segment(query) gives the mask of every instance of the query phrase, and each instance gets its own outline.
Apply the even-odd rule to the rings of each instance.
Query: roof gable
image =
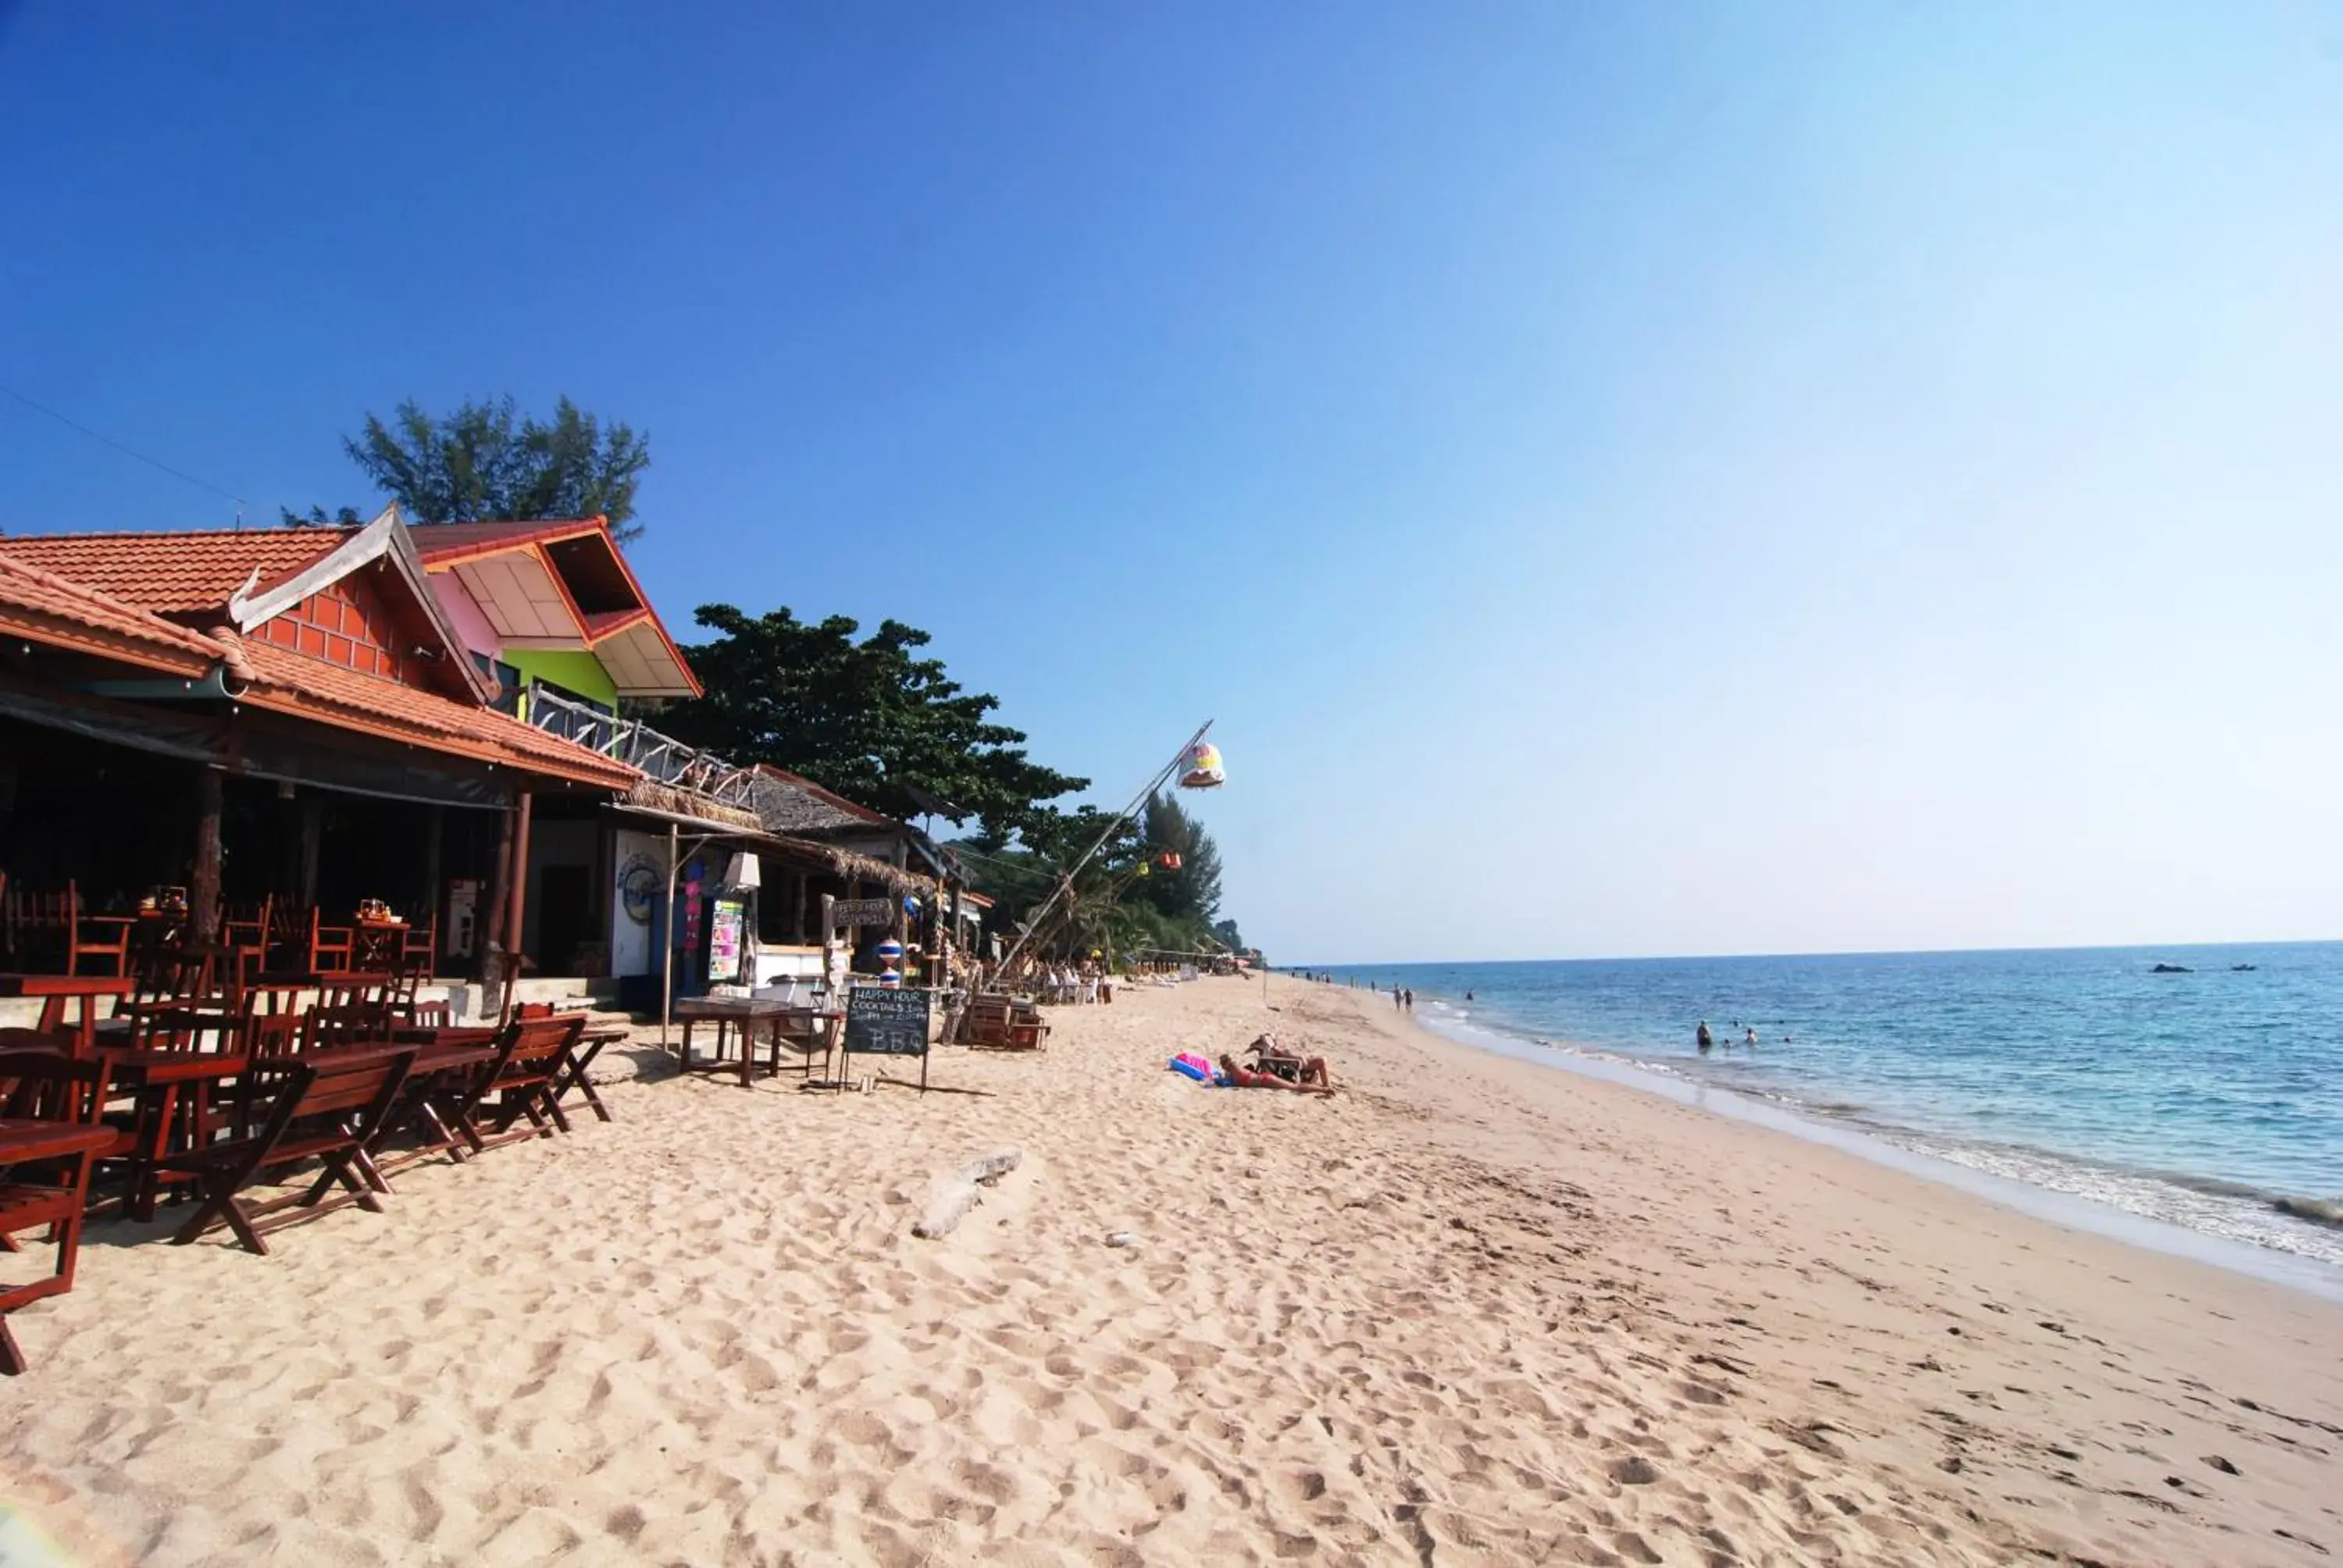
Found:
[[[419,525],[412,532],[418,557],[433,576],[452,576],[473,599],[500,639],[510,648],[592,651],[625,697],[701,696],[704,689],[655,611],[611,535],[607,518],[583,519],[514,520]]]

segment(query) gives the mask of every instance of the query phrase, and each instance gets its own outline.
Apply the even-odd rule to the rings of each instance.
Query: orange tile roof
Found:
[[[0,541],[0,549],[26,564],[38,567],[143,609],[183,613],[219,608],[259,569],[263,588],[282,580],[322,558],[347,539],[350,531],[336,528],[293,528],[166,533],[129,533],[8,536]]]
[[[0,629],[13,636],[176,674],[201,675],[221,656],[222,648],[201,635],[11,555],[0,553]]]
[[[548,543],[602,531],[608,527],[605,518],[586,518],[480,521],[411,525],[409,531],[420,558],[428,565],[442,565],[468,557],[493,553],[529,543]]]
[[[348,669],[262,642],[244,640],[223,631],[218,639],[233,648],[239,675],[248,670],[255,682],[239,699],[249,704],[396,739],[606,788],[626,789],[641,776],[638,770],[489,709],[469,707],[394,681]]]

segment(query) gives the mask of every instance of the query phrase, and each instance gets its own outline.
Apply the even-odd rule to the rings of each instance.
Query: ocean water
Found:
[[[1601,960],[1326,968],[1337,981],[1413,989],[1419,1020],[1453,1035],[1541,1055],[1629,1065],[1645,1074],[1725,1089],[1816,1122],[1859,1128],[1877,1141],[2111,1209],[2343,1269],[2343,942],[2270,945],[1681,960]],[[1704,1058],[1694,1044],[1703,1020],[1718,1043]]]

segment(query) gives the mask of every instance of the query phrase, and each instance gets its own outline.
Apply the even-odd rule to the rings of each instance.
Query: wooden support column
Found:
[[[513,811],[509,807],[498,813],[498,844],[487,898],[475,908],[475,977],[485,982],[496,976],[495,955],[504,948],[506,916],[509,900],[515,827]]]
[[[314,789],[304,788],[298,802],[299,815],[297,883],[298,901],[305,906],[313,907],[317,904],[322,832],[323,800]]]
[[[197,806],[193,861],[188,895],[191,927],[196,940],[209,942],[217,939],[222,864],[223,781],[221,772],[214,767],[198,765]]]
[[[440,904],[445,829],[445,807],[435,804],[427,808],[423,879],[423,897],[418,907],[407,911],[409,920],[419,923],[436,920]],[[438,954],[436,948],[432,956],[435,964]]]
[[[528,874],[533,794],[524,789],[518,794],[510,895],[510,910],[507,924],[507,950],[517,954],[522,951],[528,878]]]

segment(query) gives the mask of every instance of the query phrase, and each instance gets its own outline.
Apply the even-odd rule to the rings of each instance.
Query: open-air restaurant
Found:
[[[231,1244],[264,1255],[275,1232],[353,1206],[382,1212],[398,1171],[421,1160],[466,1164],[507,1142],[563,1136],[578,1113],[609,1119],[588,1075],[596,1052],[626,1034],[588,1000],[687,1024],[680,1066],[694,1067],[689,1021],[738,1025],[739,1078],[749,1082],[761,1033],[774,1070],[785,1042],[825,1058],[842,1015],[829,1004],[864,951],[949,953],[961,910],[942,859],[922,835],[774,769],[732,767],[620,715],[698,689],[599,520],[409,528],[394,511],[362,528],[0,538],[0,1372],[26,1367],[9,1314],[69,1289],[86,1223],[152,1223],[156,1242]]]

